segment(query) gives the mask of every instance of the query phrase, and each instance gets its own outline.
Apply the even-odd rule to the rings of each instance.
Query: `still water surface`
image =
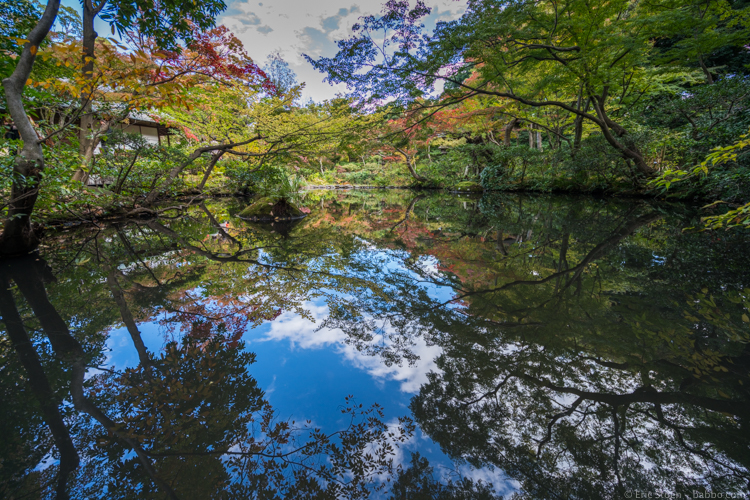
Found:
[[[0,498],[392,498],[397,499],[590,498],[633,498],[646,493],[694,498],[695,492],[743,496],[750,480],[750,256],[747,232],[700,233],[681,230],[697,221],[690,207],[640,201],[548,196],[492,195],[481,198],[403,191],[324,191],[303,193],[310,215],[300,222],[268,224],[250,223],[234,216],[245,204],[239,200],[209,200],[169,217],[71,229],[50,234],[37,256],[0,263],[0,361]]]

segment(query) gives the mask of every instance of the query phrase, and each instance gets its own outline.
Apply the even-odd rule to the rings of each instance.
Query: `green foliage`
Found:
[[[224,173],[237,188],[247,190],[261,196],[291,200],[296,199],[304,181],[299,175],[291,175],[281,167],[273,165],[265,165],[254,168],[245,162],[235,161],[224,167]]]
[[[469,478],[462,477],[455,481],[451,479],[444,484],[434,477],[434,469],[429,465],[429,461],[418,453],[412,453],[409,467],[405,470],[400,470],[396,479],[392,486],[390,500],[500,500],[504,498],[495,492],[492,483],[486,483],[481,480],[475,481]]]

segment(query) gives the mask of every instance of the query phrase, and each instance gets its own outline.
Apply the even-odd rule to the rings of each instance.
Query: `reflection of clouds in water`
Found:
[[[495,492],[506,497],[520,489],[520,483],[507,477],[501,469],[486,467],[476,468],[466,464],[459,465],[448,460],[444,462],[442,460],[434,461],[434,458],[430,458],[430,465],[433,469],[435,477],[445,485],[449,481],[457,482],[463,477],[471,479],[475,482],[481,481],[486,484],[492,483]],[[411,466],[411,454],[418,451],[426,459],[433,451],[430,446],[433,441],[417,427],[415,433],[403,443],[398,443],[394,440],[389,440],[393,446],[393,463],[394,469],[400,465],[404,471]],[[398,435],[399,422],[396,418],[387,423],[388,431],[394,435]],[[379,475],[378,480],[385,483],[389,479],[389,475]],[[391,481],[395,480],[395,476],[390,476]]]
[[[521,485],[515,480],[508,478],[500,469],[484,467],[478,469],[467,465],[463,465],[458,468],[459,475],[474,480],[475,482],[480,480],[485,483],[492,483],[495,491],[500,494],[506,497],[519,490]]]
[[[416,451],[418,445],[417,440],[421,432],[418,428],[415,433],[403,442],[398,442],[392,438],[387,439],[392,446],[393,455],[392,455],[394,474],[379,474],[376,479],[382,483],[393,482],[395,478],[395,470],[400,466],[404,469],[408,469],[412,451]],[[401,425],[397,418],[386,423],[388,429],[386,432],[394,436],[400,435],[398,430]],[[372,450],[374,453],[376,450]]]
[[[315,320],[315,324],[295,313],[285,312],[270,324],[270,329],[264,338],[259,340],[271,341],[289,340],[292,346],[304,349],[317,349],[336,344],[337,351],[356,367],[364,370],[374,378],[384,380],[393,380],[401,382],[401,391],[408,393],[417,393],[421,385],[427,382],[427,374],[431,371],[438,371],[434,360],[443,350],[437,346],[428,346],[422,338],[415,339],[415,344],[409,348],[420,359],[410,367],[407,362],[400,365],[386,366],[378,356],[371,356],[361,353],[354,347],[345,343],[347,335],[339,329],[321,328],[316,326],[328,316],[328,306],[307,302],[304,307]],[[382,337],[376,336],[375,342],[383,342]]]
[[[440,261],[435,257],[430,255],[420,256],[416,263],[417,266],[428,276],[435,278],[440,277],[441,273],[439,271],[438,266],[440,265]]]

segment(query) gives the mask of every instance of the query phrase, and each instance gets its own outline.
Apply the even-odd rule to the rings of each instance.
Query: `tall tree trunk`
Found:
[[[91,143],[97,141],[92,137],[95,120],[91,113],[92,108],[91,97],[92,90],[90,86],[93,80],[95,49],[95,45],[98,34],[94,28],[94,20],[104,6],[107,0],[102,0],[99,5],[95,5],[93,0],[83,0],[83,14],[82,20],[83,30],[82,76],[84,80],[84,87],[81,96],[81,114],[79,136],[79,152],[81,159],[81,167],[74,173],[73,180],[87,183],[93,158],[93,151],[97,146]]]
[[[544,151],[543,150],[542,139],[542,134],[541,130],[537,130],[536,135],[537,143],[537,147],[540,152]]]
[[[504,135],[503,142],[504,146],[509,147],[511,146],[511,134],[513,130],[517,125],[519,121],[517,118],[513,118],[506,126],[504,129]]]
[[[7,107],[23,141],[23,147],[20,153],[15,159],[13,171],[14,175],[8,212],[8,217],[5,221],[0,239],[0,255],[19,255],[29,251],[38,245],[38,237],[31,225],[31,216],[38,194],[38,190],[45,164],[43,151],[37,134],[25,110],[22,96],[25,85],[31,73],[39,45],[45,39],[55,20],[60,6],[60,0],[48,0],[43,16],[29,34],[15,69],[11,76],[3,80]]]
[[[533,150],[535,146],[534,141],[534,136],[533,125],[529,124],[528,128],[529,142],[529,148]]]

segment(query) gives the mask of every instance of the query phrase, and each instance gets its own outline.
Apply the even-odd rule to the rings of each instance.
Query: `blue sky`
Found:
[[[302,54],[313,56],[333,56],[336,52],[335,41],[347,37],[351,32],[351,27],[360,17],[381,12],[383,0],[277,0],[273,1],[243,0],[228,0],[228,10],[219,18],[219,23],[226,25],[242,40],[251,56],[258,61],[264,61],[269,54],[278,51],[298,75],[298,81],[306,83],[303,99],[311,98],[317,101],[330,98],[345,90],[343,86],[335,87],[323,82],[323,75],[314,70],[303,58]],[[429,28],[433,27],[436,21],[456,19],[464,10],[465,2],[450,0],[426,0],[426,4],[434,9],[424,24]]]

